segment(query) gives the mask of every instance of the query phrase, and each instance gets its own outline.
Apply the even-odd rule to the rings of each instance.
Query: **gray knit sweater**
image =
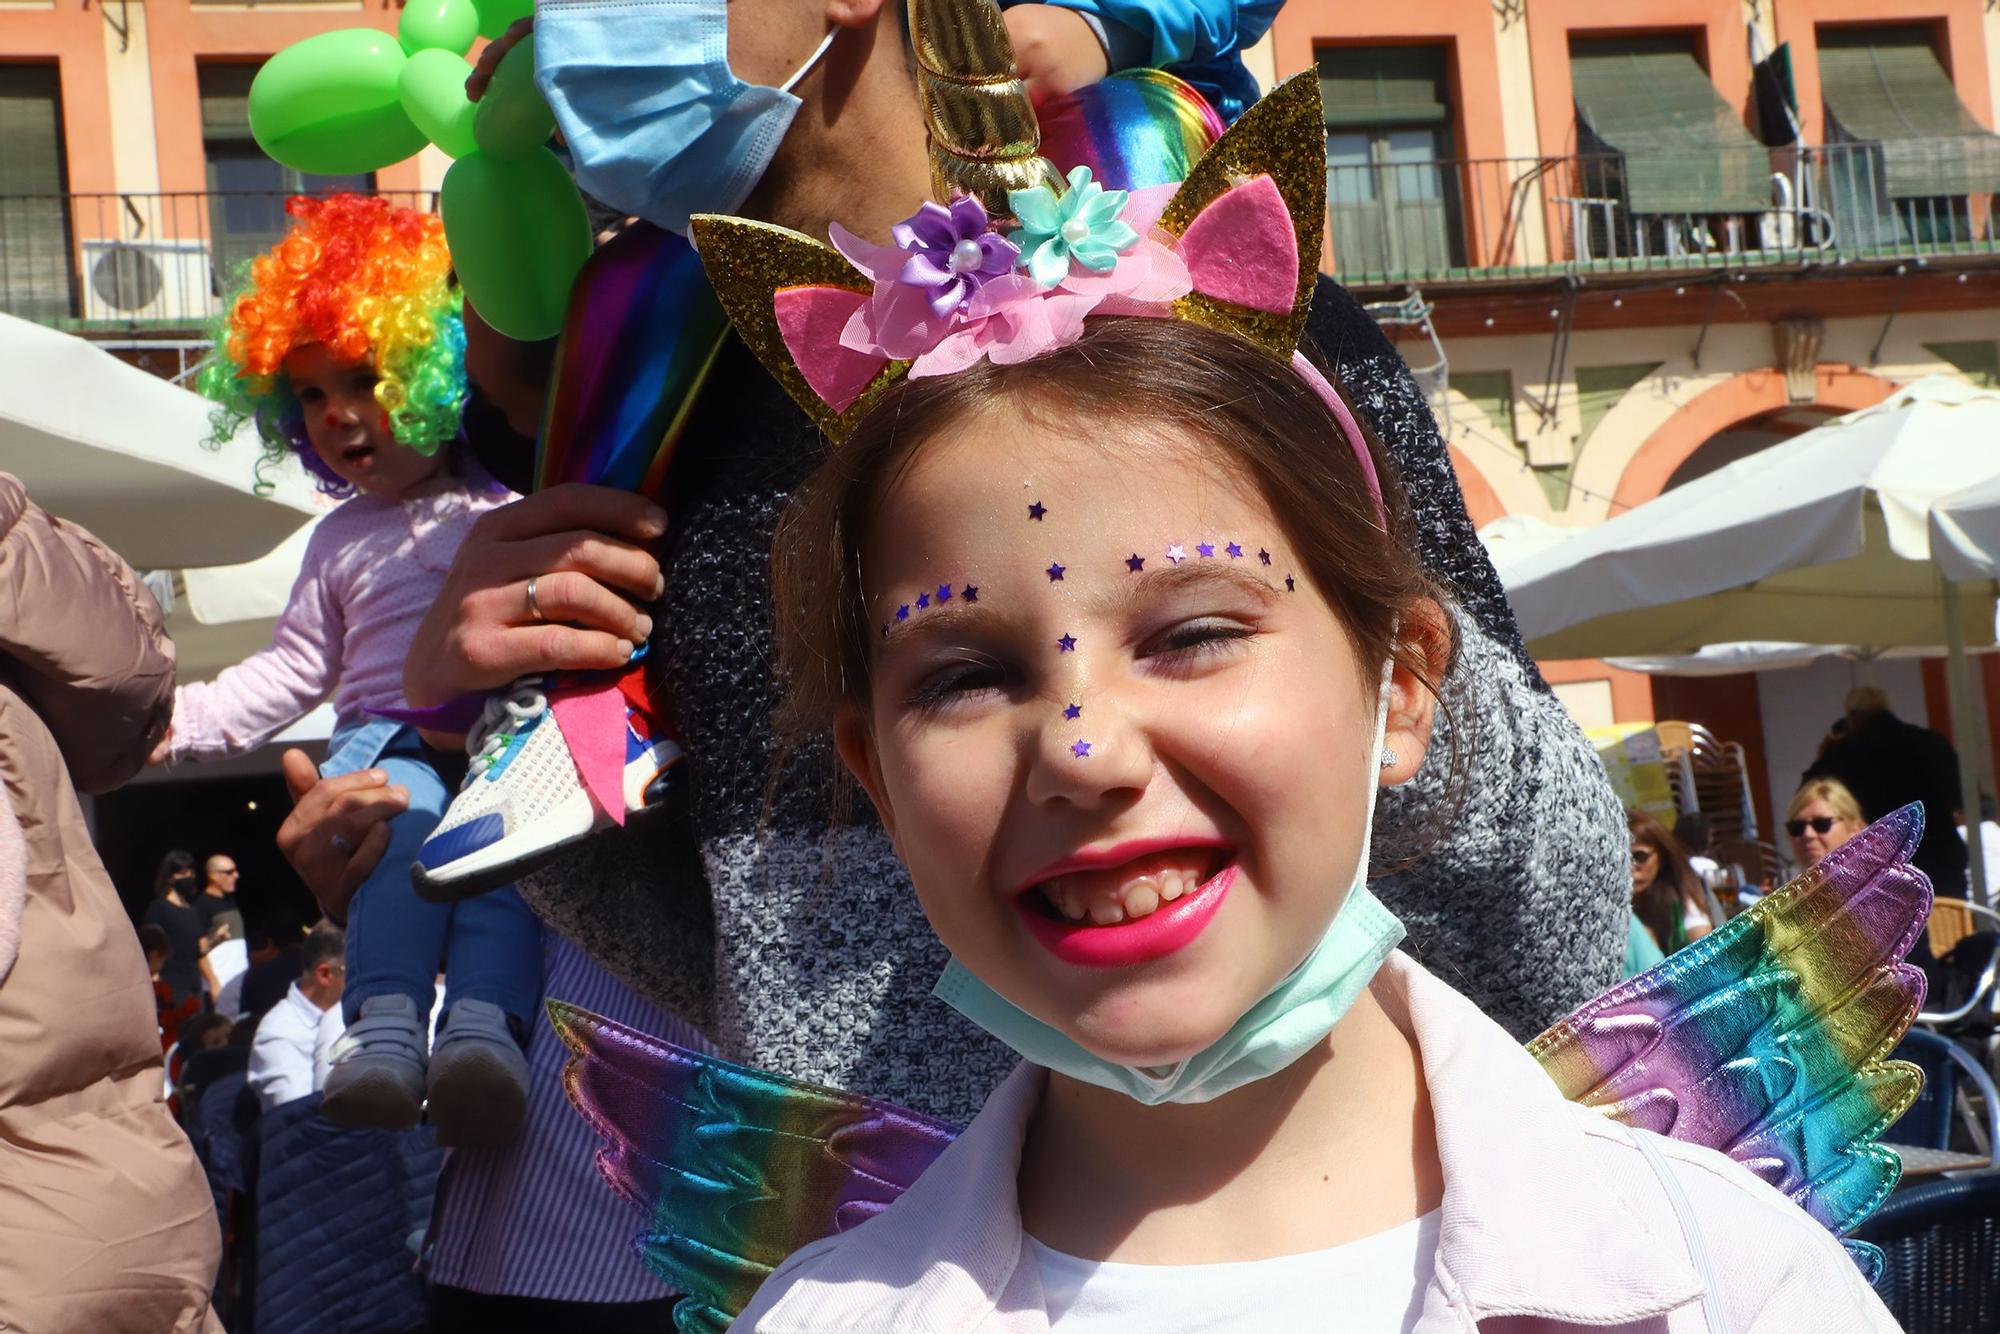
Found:
[[[667,593],[654,653],[689,748],[679,806],[591,840],[520,886],[529,904],[637,990],[690,1017],[734,1059],[968,1121],[1016,1058],[929,994],[947,959],[925,923],[908,880],[865,801],[835,801],[835,761],[825,744],[780,756],[770,727],[779,696],[774,678],[767,560],[776,517],[822,447],[808,423],[740,345],[731,344],[692,419],[675,463]],[[1497,581],[1474,535],[1428,406],[1391,346],[1343,289],[1323,280],[1309,330],[1396,459],[1419,520],[1424,562],[1457,597],[1464,648],[1445,695],[1440,738],[1415,781],[1386,792],[1375,817],[1377,873],[1427,846],[1421,859],[1378,880],[1378,893],[1409,927],[1407,949],[1524,1038],[1618,979],[1630,882],[1624,819],[1593,752],[1527,659]]]

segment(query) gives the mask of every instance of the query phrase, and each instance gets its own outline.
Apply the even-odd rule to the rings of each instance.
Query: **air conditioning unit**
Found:
[[[140,324],[180,324],[204,322],[214,313],[220,302],[213,292],[208,244],[200,240],[153,241],[87,240],[82,242],[85,273],[84,312],[86,320]]]

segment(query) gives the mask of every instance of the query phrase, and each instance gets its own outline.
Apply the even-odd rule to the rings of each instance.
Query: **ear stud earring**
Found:
[[[1394,748],[1385,746],[1380,753],[1379,763],[1381,768],[1386,770],[1394,767],[1399,761],[1398,753]]]

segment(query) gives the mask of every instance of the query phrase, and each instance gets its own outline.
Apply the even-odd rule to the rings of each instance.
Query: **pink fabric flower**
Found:
[[[941,314],[928,288],[900,281],[911,258],[909,250],[869,243],[836,224],[830,229],[833,245],[875,284],[874,294],[850,317],[840,337],[842,347],[911,362],[911,377],[950,374],[986,358],[1000,365],[1017,364],[1075,341],[1091,314],[1161,314],[1164,305],[1192,290],[1187,268],[1164,233],[1155,233],[1157,220],[1176,187],[1164,186],[1130,193],[1120,216],[1142,239],[1101,274],[1076,264],[1056,287],[1045,289],[1019,271],[987,279]]]

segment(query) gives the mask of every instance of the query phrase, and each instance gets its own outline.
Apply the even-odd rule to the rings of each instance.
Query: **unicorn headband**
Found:
[[[752,351],[832,440],[842,442],[898,378],[951,374],[982,360],[1016,364],[1076,341],[1088,316],[1184,319],[1246,338],[1289,363],[1334,416],[1381,511],[1381,485],[1364,437],[1343,399],[1297,347],[1315,285],[1325,203],[1323,118],[1316,75],[1297,75],[1253,106],[1195,163],[1184,183],[1130,192],[1105,190],[1079,167],[1064,181],[1032,151],[1038,141],[1030,108],[989,92],[975,106],[1002,107],[1028,130],[1003,139],[1012,156],[984,160],[940,142],[937,86],[961,95],[978,84],[946,81],[929,67],[937,44],[923,22],[932,0],[911,0],[911,15],[931,132],[933,181],[961,192],[947,205],[929,203],[892,230],[893,245],[874,245],[833,224],[833,248],[776,225],[717,215],[695,215],[689,233],[722,306]],[[1006,41],[995,10],[993,25],[966,24],[984,49]],[[961,9],[976,16],[990,4]]]

